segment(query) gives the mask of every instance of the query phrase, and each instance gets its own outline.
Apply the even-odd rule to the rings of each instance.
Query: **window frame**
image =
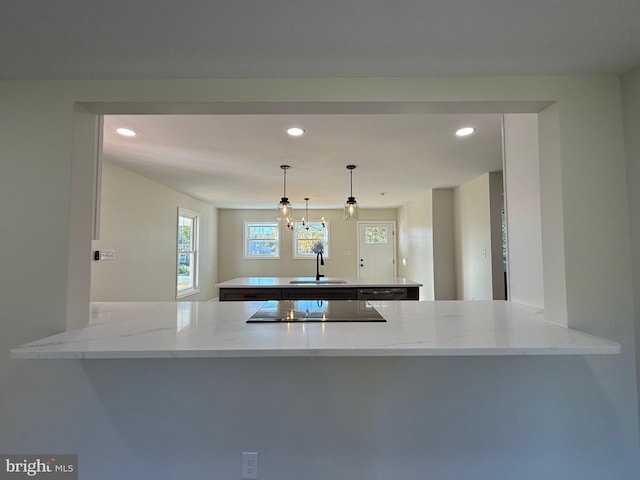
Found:
[[[294,222],[294,229],[292,233],[292,258],[305,260],[308,259],[315,259],[317,255],[313,254],[304,255],[298,254],[297,246],[298,240],[298,233],[301,228],[304,228],[302,222]],[[324,249],[323,254],[323,258],[327,259],[330,258],[330,230],[329,221],[325,220],[323,244]],[[311,221],[307,224],[321,226],[323,222],[319,221]]]
[[[278,221],[252,221],[244,220],[243,237],[243,259],[248,260],[279,260],[281,252],[280,231],[280,226]],[[276,255],[271,255],[251,254],[249,251],[249,229],[254,226],[261,227],[269,226],[267,227],[273,227],[276,233],[275,243],[276,241],[277,251]]]
[[[176,234],[176,278],[176,299],[180,299],[200,292],[199,285],[199,255],[200,233],[200,214],[182,207],[178,207],[177,213]],[[185,254],[191,255],[193,265],[190,265],[193,272],[193,285],[187,288],[180,289],[178,278],[178,271],[180,264],[180,256]],[[179,239],[181,218],[187,218],[192,220],[193,224],[193,230],[191,236],[191,250],[187,251],[181,251]]]

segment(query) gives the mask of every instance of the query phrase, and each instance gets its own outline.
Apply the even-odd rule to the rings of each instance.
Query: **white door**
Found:
[[[396,276],[395,253],[395,222],[358,222],[358,277],[361,279],[388,279]]]

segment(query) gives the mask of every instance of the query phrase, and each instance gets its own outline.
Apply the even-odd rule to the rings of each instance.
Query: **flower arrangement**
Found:
[[[313,243],[312,250],[314,254],[319,254],[323,253],[324,249],[323,244],[321,241],[317,241]]]

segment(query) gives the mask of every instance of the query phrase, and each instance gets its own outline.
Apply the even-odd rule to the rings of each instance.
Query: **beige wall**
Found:
[[[100,239],[93,242],[92,250],[111,249],[116,251],[116,260],[92,262],[91,277],[91,301],[176,301],[176,231],[178,206],[200,214],[200,261],[199,276],[200,292],[182,299],[193,301],[210,300],[216,296],[215,289],[217,270],[217,215],[214,207],[171,189],[109,162],[103,162],[102,185]]]
[[[504,201],[504,196],[503,171],[489,172],[490,225],[491,237],[492,290],[494,300],[506,300],[505,287],[505,271],[503,251],[502,222],[502,212]],[[537,157],[533,163],[538,164]],[[537,229],[540,230],[540,225]]]
[[[219,281],[225,281],[236,277],[255,276],[314,276],[316,271],[315,257],[308,259],[293,259],[292,248],[292,232],[281,226],[280,233],[280,242],[281,250],[279,259],[243,259],[243,230],[245,221],[275,221],[275,209],[264,210],[219,209]],[[335,209],[331,210],[314,209],[310,211],[311,220],[318,220],[324,217],[328,222],[330,236],[329,257],[325,259],[325,265],[321,267],[321,272],[327,276],[348,277],[358,277],[357,252],[357,222],[348,222],[343,220],[343,211]],[[382,221],[396,221],[396,209],[360,209],[359,220]]]
[[[328,478],[473,478],[478,480],[522,478],[630,479],[640,472],[631,262],[620,83],[616,76],[599,77],[310,79],[22,82],[0,82],[0,276],[0,452],[50,452],[52,444],[78,454],[90,480],[130,477],[239,478],[240,451],[259,450],[261,478],[321,480]],[[562,256],[568,325],[622,343],[622,354],[609,356],[349,358],[265,358],[42,361],[11,360],[9,348],[65,329],[69,256],[76,258],[89,270],[91,242],[69,249],[70,233],[91,228],[89,222],[72,225],[70,215],[74,102],[93,102],[87,106],[96,110],[105,101],[116,113],[162,103],[166,109],[179,109],[180,103],[221,102],[228,108],[238,102],[260,102],[256,109],[283,102],[333,103],[413,101],[433,102],[441,109],[453,102],[457,111],[488,107],[520,112],[510,101],[547,100],[557,102],[540,117],[540,145],[557,142],[556,156],[541,148],[541,158],[560,169],[562,176],[541,176],[541,189],[553,193],[542,211],[542,231],[565,239],[550,251],[543,247],[544,262],[553,253]],[[635,102],[640,87],[630,79],[623,98]],[[629,132],[636,132],[635,107],[630,107]],[[552,212],[561,212],[564,224],[553,218]],[[637,204],[632,219],[637,228]]]
[[[457,300],[456,283],[456,277],[454,216],[453,189],[432,189],[433,244],[434,286],[434,300]]]
[[[457,189],[439,189],[427,190],[399,210],[399,261],[401,276],[420,279],[427,287],[424,291],[422,300],[462,300],[466,292],[469,299],[482,299],[491,292],[491,299],[504,290],[503,276],[500,270],[497,281],[493,280],[492,269],[502,270],[502,254],[500,228],[500,202],[502,172],[491,172]],[[490,246],[486,248],[486,259],[482,258],[486,239],[490,238]],[[496,211],[494,216],[489,210],[491,193],[491,205]],[[478,261],[474,253],[477,249],[480,253]]]
[[[454,189],[454,207],[457,297],[460,300],[491,300],[493,295],[491,253],[490,203],[489,198],[489,174],[487,173]]]
[[[426,191],[414,197],[406,204],[398,209],[398,221],[397,225],[398,235],[398,275],[421,283],[420,300],[434,300],[433,240],[432,223],[432,200],[431,189]]]

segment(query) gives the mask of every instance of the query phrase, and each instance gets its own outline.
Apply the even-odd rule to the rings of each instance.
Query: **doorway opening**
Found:
[[[84,104],[84,107],[94,111],[94,120],[98,119],[102,112],[115,115],[124,111],[129,114],[138,109],[135,114],[161,114],[165,115],[169,112],[162,112],[166,107],[162,104],[142,104],[137,107],[129,103],[122,111],[117,103],[112,105],[104,104]],[[333,111],[340,114],[358,114],[364,111],[371,115],[372,108],[370,104],[351,103],[338,105],[332,104],[322,104],[322,110],[329,108]],[[310,114],[316,109],[318,105],[301,104],[294,107],[290,104],[285,105],[275,104],[271,106],[273,113],[278,114],[278,110],[282,109],[289,113],[293,110],[299,109],[298,113]],[[391,102],[375,106],[378,110],[374,115],[394,114],[400,111],[406,111],[406,103],[395,103]],[[216,115],[218,109],[222,109],[226,115],[231,107],[227,104],[223,106],[215,104],[198,106],[199,114],[202,114],[203,109],[208,110],[207,114]],[[428,103],[410,102],[415,109],[427,112],[433,111],[433,106]],[[250,107],[246,104],[237,104],[238,111],[233,115],[245,114]],[[532,109],[536,110],[540,108],[539,102],[532,102]],[[457,104],[451,109],[457,112],[461,111],[461,105]],[[173,104],[170,109],[175,113],[177,106]],[[189,107],[185,105],[183,113],[188,113]],[[440,115],[442,112],[442,104],[438,108]],[[262,104],[258,110],[265,109]],[[499,109],[505,108],[502,104]],[[362,198],[360,192],[358,198]],[[362,257],[358,256],[358,261]]]

